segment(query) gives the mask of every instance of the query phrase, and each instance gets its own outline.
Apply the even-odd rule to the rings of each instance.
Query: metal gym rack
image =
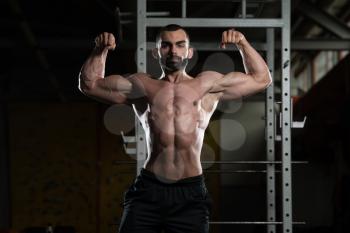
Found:
[[[137,0],[137,62],[138,72],[146,72],[147,62],[146,63],[147,39],[146,35],[148,27],[161,27],[168,24],[178,24],[185,27],[196,27],[200,28],[211,27],[217,27],[228,28],[233,26],[244,28],[266,28],[266,45],[261,49],[266,50],[266,60],[273,78],[274,74],[275,28],[281,29],[281,107],[279,112],[275,111],[274,84],[270,85],[266,92],[266,149],[267,161],[251,161],[251,163],[266,163],[266,169],[265,171],[267,183],[267,220],[264,222],[260,221],[252,222],[210,222],[210,224],[263,224],[267,225],[267,233],[276,233],[276,225],[283,225],[282,229],[283,233],[291,233],[293,224],[302,224],[299,222],[293,222],[292,207],[292,181],[291,176],[292,172],[291,149],[291,128],[298,128],[303,127],[303,122],[292,122],[292,109],[290,91],[290,13],[291,5],[290,0],[281,0],[281,18],[266,19],[264,18],[246,18],[246,0],[241,0],[242,10],[241,18],[186,18],[186,0],[181,0],[182,4],[182,12],[181,17],[177,18],[161,17],[151,17],[146,8],[147,4],[147,0]],[[125,147],[127,153],[136,155],[137,173],[138,174],[145,161],[147,153],[145,133],[140,122],[136,116],[135,121],[135,137],[127,137],[123,135],[124,142],[136,142],[136,150]],[[275,175],[279,171],[282,175],[282,214],[280,222],[276,221],[276,186]],[[275,161],[275,141],[281,141],[281,161]],[[281,135],[276,135],[276,115],[280,116],[279,126],[281,130]],[[276,172],[275,166],[277,164],[281,164],[281,170]],[[208,49],[207,44],[204,48]]]

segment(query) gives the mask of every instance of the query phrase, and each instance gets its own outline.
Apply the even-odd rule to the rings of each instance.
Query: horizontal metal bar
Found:
[[[158,11],[156,12],[146,12],[146,16],[169,16],[170,14],[171,13],[167,11],[161,12],[162,11]],[[132,16],[136,16],[136,13],[132,12],[120,12],[120,16],[125,17]]]
[[[260,221],[262,222],[256,221],[210,221],[209,224],[214,225],[249,225],[280,225],[284,223],[282,222],[272,222]],[[306,224],[306,222],[294,222],[291,224],[298,225]]]
[[[350,40],[322,40],[306,39],[304,40],[291,40],[291,49],[294,50],[350,50]],[[58,39],[48,38],[38,39],[38,45],[40,48],[59,49],[69,49],[92,48],[94,44],[93,45],[93,41],[81,38],[62,38]],[[220,46],[218,42],[191,42],[192,47],[199,51],[226,51],[218,47]],[[9,48],[13,47],[18,46],[12,39],[8,38],[0,38],[0,48]],[[136,41],[128,41],[126,42],[121,42],[117,47],[117,49],[136,49]],[[267,51],[266,43],[256,42],[251,42],[252,46],[256,49],[260,51]],[[147,49],[150,50],[155,47],[155,42],[147,42]],[[236,46],[230,46],[225,50],[236,50]],[[280,43],[276,42],[275,49],[280,49]]]
[[[222,173],[220,174],[229,173],[267,173],[267,170],[230,170],[226,169],[220,170],[216,170],[208,169],[210,170],[205,170],[202,172],[207,173]],[[279,173],[282,171],[278,170],[275,170],[275,173]]]
[[[247,3],[269,3],[279,1],[281,0],[247,0]],[[204,2],[216,2],[214,3],[223,2],[232,2],[239,3],[243,0],[205,0]],[[164,1],[168,2],[172,1],[174,2],[178,2],[182,0],[149,0],[147,1],[158,2],[164,2]],[[202,0],[187,0],[187,2],[202,2],[204,1]]]
[[[344,40],[340,39],[338,40],[307,39],[303,40],[291,40],[291,50],[330,50],[334,51],[341,50],[350,50],[350,40]],[[219,47],[219,42],[191,42],[191,47],[192,47],[199,51],[225,51]],[[252,46],[259,51],[266,51],[267,47],[266,43],[256,42],[251,42]],[[275,49],[278,50],[281,48],[280,42],[275,42]],[[237,50],[236,46],[229,46],[226,50]],[[151,45],[149,49],[155,48],[154,45]]]
[[[146,16],[170,16],[170,12],[146,12]]]
[[[267,173],[267,171],[265,170],[227,170],[214,170],[211,169],[207,170],[203,170],[203,173],[208,174],[206,175],[213,174],[226,174],[243,173],[247,173],[251,174],[256,173],[254,174],[263,173]],[[135,174],[135,171],[120,171],[115,175],[122,175],[131,174]],[[281,173],[281,171],[279,170],[275,170],[275,173]]]
[[[284,23],[281,19],[265,19],[267,18],[259,19],[254,19],[224,18],[146,18],[146,27],[161,27],[168,24],[179,24],[184,27],[206,27],[204,28],[213,27],[244,27],[261,28],[259,27],[266,28],[270,27],[273,28],[279,28],[283,27]]]
[[[220,43],[218,42],[191,42],[191,48],[192,46],[195,50],[202,51],[223,51],[234,50],[238,50],[236,46],[232,45],[228,45],[225,50],[221,48],[220,47]],[[262,50],[266,50],[266,47],[264,43],[252,43],[252,45],[255,49],[260,51]]]
[[[321,50],[323,51],[328,50],[334,51],[341,50],[350,50],[350,40],[346,40],[340,39],[337,40],[333,39],[328,40],[318,39],[303,39],[299,40],[291,40],[291,50]],[[215,42],[191,42],[191,46],[197,50],[208,51],[225,51],[219,47],[219,43]],[[267,47],[266,43],[256,42],[251,42],[252,46],[259,51],[266,51]],[[275,42],[275,49],[278,50],[281,48],[280,42]],[[231,46],[226,49],[229,50],[237,50],[236,46]]]
[[[209,164],[213,163],[220,164],[282,164],[282,161],[203,161],[200,163],[205,164]],[[306,164],[309,162],[307,161],[292,161],[292,163],[297,164]]]
[[[123,144],[124,150],[126,154],[131,155],[136,155],[136,148],[128,148],[124,145],[126,144]]]
[[[349,50],[350,48],[350,40],[346,40],[338,39],[340,40],[332,39],[327,40],[321,39],[308,39],[304,40],[292,40],[291,43],[291,49],[294,50]],[[278,45],[280,49],[280,44],[278,44]]]
[[[209,224],[214,225],[282,225],[283,223],[284,222],[279,222],[273,221],[275,222],[261,221],[209,221]],[[303,221],[304,222],[292,222],[293,225],[304,225],[307,223]],[[116,226],[120,225],[120,223],[111,223],[110,226]]]
[[[136,141],[136,137],[134,136],[125,136],[123,131],[120,132],[124,143],[135,143]]]
[[[202,164],[282,164],[282,161],[201,161]],[[116,165],[121,164],[136,164],[136,162],[134,161],[124,161],[116,160],[112,163]],[[290,163],[295,164],[308,164],[308,161],[293,161]]]

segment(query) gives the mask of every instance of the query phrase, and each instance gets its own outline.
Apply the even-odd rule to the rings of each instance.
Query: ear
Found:
[[[159,57],[158,52],[158,48],[153,48],[152,51],[152,56],[156,59],[160,58]]]
[[[188,50],[188,59],[191,59],[193,56],[193,52],[194,52],[192,47],[191,46]]]

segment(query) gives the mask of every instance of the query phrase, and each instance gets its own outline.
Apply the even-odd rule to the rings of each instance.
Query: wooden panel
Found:
[[[121,135],[108,131],[104,123],[104,115],[108,107],[94,104],[47,104],[12,104],[9,108],[10,149],[11,159],[12,221],[14,229],[20,230],[29,227],[47,226],[48,223],[75,227],[78,232],[94,233],[99,232],[116,232],[117,226],[115,225],[120,219],[122,212],[121,204],[124,191],[131,185],[135,177],[135,165],[114,165],[115,160],[135,161],[123,152]],[[218,215],[217,205],[219,197],[219,174],[206,174],[207,185],[214,200],[213,217]],[[219,159],[219,149],[212,137],[219,137],[219,129],[206,134],[205,143],[213,152],[206,160],[212,160]],[[121,124],[128,124],[125,118]],[[135,121],[130,116],[130,121]]]
[[[219,170],[221,165],[214,164],[203,170],[205,175],[206,185],[208,189],[213,202],[211,217],[210,221],[218,221],[220,217],[220,211],[219,207],[220,197],[220,192],[221,182],[219,173],[205,173],[205,170]],[[220,138],[220,128],[218,124],[209,123],[208,129],[207,129],[204,140],[204,144],[208,146],[212,151],[213,155],[207,156],[205,152],[202,149],[201,161],[209,160],[220,161],[220,150],[221,152],[219,145],[215,142],[219,140],[214,140],[214,138]],[[220,225],[211,225],[210,233],[211,232],[215,233],[220,231]],[[212,118],[212,122],[218,119],[218,114],[214,114]]]
[[[100,138],[98,139],[100,151],[99,164],[101,165],[100,174],[100,191],[99,189],[100,197],[100,211],[99,215],[100,223],[100,232],[106,233],[117,232],[118,225],[114,225],[119,222],[122,214],[122,209],[121,204],[123,200],[123,193],[132,183],[136,174],[136,165],[115,165],[115,161],[136,161],[125,154],[123,147],[123,142],[118,129],[122,130],[125,125],[134,125],[134,116],[129,114],[128,116],[124,115],[124,117],[116,116],[113,122],[113,130],[111,130],[103,124],[99,129]],[[101,109],[100,113],[101,118],[98,122],[105,122],[105,114],[110,108],[106,109]]]
[[[11,171],[12,224],[15,229],[37,226],[45,226],[49,223],[59,225],[74,226],[78,232],[92,233],[96,231],[96,156],[97,152],[96,137],[96,105],[86,104],[49,104],[10,104],[9,109],[9,116]]]

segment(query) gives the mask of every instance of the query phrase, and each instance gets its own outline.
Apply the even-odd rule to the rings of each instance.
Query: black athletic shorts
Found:
[[[209,232],[209,217],[212,202],[205,184],[203,175],[182,179],[175,182],[170,182],[157,176],[148,170],[142,169],[140,174],[132,185],[124,194],[124,209],[119,229],[119,233],[152,233],[164,231],[166,233],[205,233]]]

